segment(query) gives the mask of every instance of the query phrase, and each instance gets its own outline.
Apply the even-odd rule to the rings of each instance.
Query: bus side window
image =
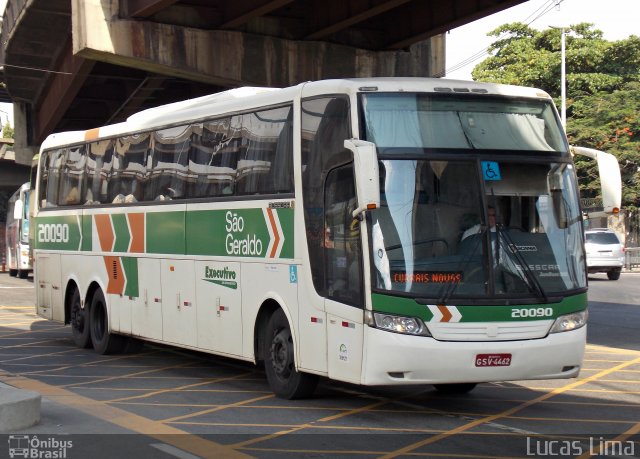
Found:
[[[49,161],[50,151],[44,151],[41,156],[40,161],[40,184],[38,200],[40,208],[44,208],[47,206],[46,193],[47,195],[49,172]]]
[[[286,114],[281,108],[259,112],[242,114],[242,146],[238,166],[236,184],[236,193],[241,194],[262,194],[272,192],[273,184],[269,179],[277,140],[283,123],[286,119]]]
[[[197,198],[227,196],[233,193],[233,189],[237,166],[237,154],[229,148],[231,117],[205,121],[202,125],[194,126],[191,141],[188,170],[190,188],[188,194],[189,198]]]
[[[58,205],[62,170],[66,151],[65,149],[57,149],[49,152],[48,159],[48,176],[46,193],[45,200],[46,198],[46,203],[45,207],[55,207]]]
[[[113,152],[114,144],[113,140],[102,140],[88,145],[86,164],[87,186],[85,201],[86,205],[98,204],[110,202],[108,199],[108,183],[111,172],[111,168],[113,160]]]
[[[64,206],[81,204],[84,200],[85,178],[85,165],[86,159],[85,150],[85,146],[80,146],[67,149],[61,179],[60,192],[58,204]]]
[[[116,152],[112,168],[112,173],[109,183],[109,201],[115,203],[130,203],[140,201],[144,199],[144,189],[147,178],[147,160],[151,137],[149,133],[126,136],[117,139],[115,148]]]
[[[294,191],[293,170],[293,110],[290,106],[286,120],[282,125],[278,138],[275,153],[275,157],[271,169],[271,179],[276,193],[290,193]]]
[[[153,133],[153,147],[151,151],[153,166],[150,171],[149,179],[145,189],[145,200],[165,200],[182,199],[186,197],[187,188],[186,184],[192,128],[191,126],[178,126],[171,128],[160,130]]]

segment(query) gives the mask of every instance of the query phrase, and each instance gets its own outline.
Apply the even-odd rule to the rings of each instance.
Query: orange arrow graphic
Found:
[[[452,317],[451,313],[447,307],[443,305],[438,305],[437,307],[442,314],[443,316],[441,320],[441,322],[449,322]]]
[[[272,228],[275,239],[271,251],[269,255],[270,258],[275,258],[280,241],[280,236],[273,214],[273,210],[268,207],[267,212],[269,218],[270,224]]]

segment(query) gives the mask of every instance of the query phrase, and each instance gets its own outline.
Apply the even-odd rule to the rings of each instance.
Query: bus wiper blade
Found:
[[[544,289],[513,241],[506,230],[500,226],[496,225],[496,230],[498,238],[497,246],[500,246],[500,238],[502,237],[506,241],[507,247],[504,248],[503,252],[509,256],[508,253],[513,254],[517,261],[520,269],[524,274],[526,278],[528,286],[533,288],[538,295],[543,299],[546,304],[548,301],[548,297]]]

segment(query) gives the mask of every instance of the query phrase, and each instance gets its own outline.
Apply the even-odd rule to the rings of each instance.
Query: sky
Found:
[[[529,0],[524,3],[452,30],[446,34],[446,78],[470,80],[472,69],[486,57],[486,49],[493,40],[485,34],[501,25],[510,22],[524,22],[537,29],[542,30],[550,26],[566,26],[583,22],[595,23],[596,28],[603,31],[605,39],[612,41],[623,39],[633,34],[640,35],[640,0]],[[14,126],[12,105],[0,103],[0,123],[4,124],[9,119],[10,124]],[[4,12],[7,0],[0,0],[0,12]],[[480,56],[466,65],[459,65],[475,56]]]
[[[519,5],[452,30],[446,34],[446,78],[467,80],[471,80],[471,70],[488,55],[483,51],[497,38],[487,37],[487,33],[504,24],[512,22],[523,22],[538,30],[543,30],[551,26],[567,26],[584,22],[593,23],[596,29],[602,30],[605,40],[614,41],[624,39],[632,35],[640,35],[640,0],[530,0]],[[479,57],[466,65],[461,65],[475,56]]]

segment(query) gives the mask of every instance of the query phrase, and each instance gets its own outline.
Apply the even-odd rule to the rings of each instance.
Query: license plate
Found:
[[[512,354],[504,353],[499,354],[480,354],[476,355],[475,362],[475,367],[491,367],[510,366],[512,357]]]

